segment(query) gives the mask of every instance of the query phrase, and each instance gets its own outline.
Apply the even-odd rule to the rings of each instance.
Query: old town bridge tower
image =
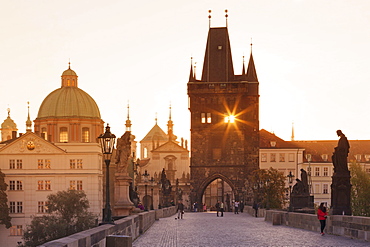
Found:
[[[196,80],[195,71],[192,63],[188,85],[189,108],[191,115],[191,162],[190,166],[192,191],[191,198],[192,203],[197,202],[204,202],[205,189],[215,180],[221,181],[222,185],[227,184],[231,190],[232,198],[236,200],[243,200],[248,176],[252,171],[259,168],[258,162],[259,148],[259,84],[255,68],[253,57],[251,52],[247,70],[246,71],[243,63],[242,75],[234,75],[233,63],[227,27],[210,28],[208,35],[201,80]],[[222,186],[217,186],[217,198],[211,201],[219,200],[226,201]]]

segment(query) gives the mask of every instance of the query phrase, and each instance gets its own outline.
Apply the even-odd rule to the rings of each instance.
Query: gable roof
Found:
[[[152,150],[152,152],[189,152],[188,150],[182,147],[173,141],[169,141],[165,143],[156,148],[157,149]]]
[[[140,142],[151,141],[153,140],[158,141],[168,141],[168,137],[166,133],[156,124],[153,127],[147,134]]]
[[[27,133],[13,140],[0,148],[0,154],[5,153],[26,154],[49,153],[65,153],[65,151],[57,146],[50,142],[45,140],[32,132],[27,132]],[[28,144],[32,146],[28,149]]]

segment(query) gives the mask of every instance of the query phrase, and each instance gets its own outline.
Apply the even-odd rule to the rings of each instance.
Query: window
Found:
[[[215,85],[213,84],[209,84],[209,89],[214,89],[215,87]]]
[[[357,154],[355,155],[356,161],[360,162],[361,160],[361,154]]]
[[[207,123],[211,123],[212,121],[211,117],[211,113],[207,113]]]
[[[38,169],[43,169],[44,167],[43,161],[44,160],[40,159],[38,161]]]
[[[267,162],[267,154],[266,153],[262,153],[261,156],[261,162]]]
[[[42,181],[38,181],[38,190],[44,190],[44,181],[40,180]]]
[[[38,213],[46,213],[47,211],[47,202],[41,201],[39,201],[38,204]]]
[[[221,83],[220,86],[221,89],[225,89],[226,88],[226,84],[225,83]]]
[[[322,154],[321,156],[323,161],[328,161],[328,154]]]
[[[22,181],[17,181],[11,180],[9,183],[9,190],[23,190],[23,188]]]
[[[308,176],[311,176],[311,169],[312,171],[311,167],[307,167],[307,170]]]
[[[23,190],[23,188],[22,181],[17,181],[16,191],[17,190]]]
[[[76,164],[75,159],[70,159],[70,169],[76,169]]]
[[[23,232],[22,225],[15,225],[11,227],[10,228],[10,236],[23,236]]]
[[[39,180],[38,183],[38,190],[51,190],[51,181],[49,180]]]
[[[280,153],[279,156],[279,162],[285,162],[285,154],[284,153]]]
[[[328,176],[329,174],[328,175],[329,168],[328,167],[324,167],[323,170],[323,176]]]
[[[370,160],[370,155],[369,154],[365,154],[364,156],[366,161],[369,162]]]
[[[315,176],[320,176],[320,167],[315,167]]]
[[[144,152],[143,156],[144,158],[148,158],[148,149],[146,147],[142,150],[144,151],[143,154]]]
[[[306,158],[309,163],[311,160],[311,154],[306,154]]]
[[[22,160],[17,160],[17,169],[22,169]]]
[[[82,129],[82,142],[90,142],[89,128],[85,127],[83,128]]]
[[[77,159],[77,169],[82,169],[83,168],[82,163],[82,159]]]
[[[50,169],[51,167],[51,161],[49,159],[45,159],[45,169]]]
[[[80,181],[79,179],[77,182],[77,190],[83,190],[82,183],[81,179]]]
[[[47,140],[47,131],[45,127],[41,129],[41,137],[46,140]]]
[[[295,154],[291,153],[290,152],[289,156],[288,160],[289,158],[289,162],[294,162],[294,155]]]
[[[12,159],[10,160],[9,161],[9,169],[16,169],[15,166],[16,168],[15,164],[15,160],[13,159]]]
[[[323,194],[328,194],[328,184],[323,184]]]
[[[46,159],[45,160],[41,159],[38,159],[38,169],[50,169],[50,162],[51,164],[50,160]]]
[[[51,190],[51,181],[50,180],[46,180],[45,183],[45,190]]]
[[[276,154],[271,153],[270,156],[270,162],[276,162]]]
[[[228,116],[226,112],[224,115],[225,115],[224,120],[225,123],[234,123],[235,121],[235,116],[232,115]]]
[[[366,168],[365,171],[368,173],[370,173],[370,168]]]
[[[60,135],[59,141],[62,142],[68,142],[68,131],[66,127],[61,127],[60,130],[59,137]]]
[[[206,114],[205,113],[201,113],[201,123],[206,123]]]
[[[11,201],[9,205],[10,205],[9,211],[11,212],[9,213],[22,213],[23,211],[23,202],[17,202]]]
[[[68,189],[72,190],[76,190],[76,181],[72,180],[70,182],[70,188]]]

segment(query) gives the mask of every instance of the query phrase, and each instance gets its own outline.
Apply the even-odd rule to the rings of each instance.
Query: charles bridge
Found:
[[[281,211],[259,209],[257,218],[252,216],[254,212],[252,208],[247,206],[244,213],[236,214],[229,212],[225,213],[225,217],[216,217],[216,212],[185,212],[184,219],[175,220],[176,207],[172,207],[144,212],[121,219],[116,221],[114,225],[107,224],[60,239],[43,244],[42,247],[105,247],[130,246],[139,247],[148,246],[152,247],[175,246],[369,246],[370,236],[370,217],[362,217],[342,215],[333,215],[328,218],[324,236],[319,235],[320,225],[316,215]]]

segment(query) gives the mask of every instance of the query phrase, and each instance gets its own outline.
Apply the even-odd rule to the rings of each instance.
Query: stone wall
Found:
[[[327,218],[325,233],[330,234],[343,236],[363,240],[370,241],[370,217],[351,216],[343,215],[332,215]],[[297,213],[284,211],[259,209],[258,213],[258,217],[265,217],[265,221],[270,222],[274,225],[285,225],[291,227],[299,228],[316,232],[320,233],[320,223],[316,215],[312,214]],[[254,211],[251,206],[246,206],[245,209],[246,212],[254,216]]]
[[[41,247],[106,247],[106,237],[110,235],[124,235],[132,237],[132,241],[134,240],[151,227],[152,224],[157,220],[161,218],[172,216],[176,213],[176,206],[161,209],[153,210],[146,212],[142,212],[136,215],[132,215],[116,221],[114,225],[109,224],[103,225],[84,231],[71,235],[67,237],[51,241],[43,244]]]

